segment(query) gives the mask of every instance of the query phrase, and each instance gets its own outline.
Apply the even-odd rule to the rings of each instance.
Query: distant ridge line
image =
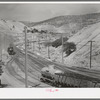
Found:
[[[91,13],[83,14],[79,14],[67,15],[63,15],[50,18],[42,21],[36,22],[29,21],[30,22],[28,23],[28,21],[20,21],[20,22],[30,24],[29,25],[29,27],[37,26],[36,25],[46,24],[51,21],[53,20],[57,20],[56,21],[60,19],[60,20],[63,19],[67,19],[72,18],[73,20],[73,16],[74,17],[78,18],[76,17],[82,17],[82,16],[86,17],[90,16],[93,17],[94,20],[94,17],[99,15],[100,17],[100,12],[96,13]],[[87,18],[90,19],[92,18]]]

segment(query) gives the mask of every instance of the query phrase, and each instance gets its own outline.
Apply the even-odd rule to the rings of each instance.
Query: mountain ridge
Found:
[[[91,13],[93,14],[74,15],[59,16],[49,19],[39,22],[34,22],[36,23],[32,22],[33,23],[29,22],[30,23],[26,22],[26,24],[25,23],[24,21],[25,26],[26,25],[34,29],[35,27],[36,29],[41,31],[42,30],[48,30],[48,32],[57,33],[64,33],[68,34],[65,36],[69,37],[73,36],[75,34],[80,30],[83,28],[88,26],[89,25],[90,25],[100,22],[100,13]]]
[[[55,17],[45,20],[39,22],[29,22],[29,24],[33,24],[34,27],[36,25],[47,23],[49,22],[50,23],[50,21],[52,21],[51,23],[54,23],[54,20],[58,21],[57,20],[62,20],[65,19],[65,20],[68,19],[69,20],[70,19],[70,20],[74,18],[74,19],[77,19],[80,20],[79,17],[85,17],[89,19],[93,19],[91,17],[94,17],[94,18],[100,16],[100,13],[81,14],[81,15],[62,15],[62,16],[53,17]],[[24,22],[26,22],[28,24],[28,21],[20,21],[25,24]],[[90,16],[92,16],[90,17]],[[84,18],[83,19],[84,20]],[[32,25],[31,26],[32,27]],[[76,18],[75,18],[76,17]],[[30,25],[29,26],[30,26]],[[56,25],[55,26],[56,26]],[[58,26],[59,26],[59,25]]]

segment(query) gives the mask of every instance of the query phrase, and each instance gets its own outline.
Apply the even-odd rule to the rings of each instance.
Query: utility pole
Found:
[[[34,42],[30,43],[33,45],[31,45],[32,47],[32,53],[34,50]],[[32,33],[32,42],[34,39],[34,37]]]
[[[1,48],[0,52],[1,50],[0,54],[1,58],[0,56],[1,59],[0,60],[2,60],[2,39],[3,41],[2,37],[2,33],[1,35],[1,39],[0,37],[1,43]]]
[[[92,66],[92,43],[96,41],[87,41],[90,42],[90,69]]]
[[[48,52],[48,57],[50,60],[50,49],[48,44],[47,48]],[[47,43],[50,38],[49,37],[48,31],[47,34]]]
[[[35,49],[35,42],[31,42],[33,43],[32,48],[33,48],[32,50],[34,53]]]
[[[38,40],[39,50],[40,53],[40,36],[38,36]]]
[[[35,41],[31,42],[33,43],[33,52],[35,52],[35,48],[37,41],[36,43],[36,37],[37,38],[33,33],[32,37],[33,35],[33,39],[31,40],[35,40]]]
[[[50,60],[50,49],[48,45],[48,57]]]
[[[62,46],[62,63],[64,63],[63,54],[63,46],[64,42],[63,41],[63,34],[61,34]]]
[[[27,58],[27,27],[25,25],[24,29],[25,33],[25,86],[27,89],[28,85],[28,77],[27,76],[29,75],[27,74],[28,72]]]

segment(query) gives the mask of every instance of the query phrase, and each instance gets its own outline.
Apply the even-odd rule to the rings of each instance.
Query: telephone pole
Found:
[[[48,45],[48,57],[50,60],[50,49]]]
[[[32,52],[34,52],[34,42],[30,43],[33,45],[31,45],[32,47]],[[32,42],[34,39],[34,35],[32,33]]]
[[[64,63],[63,54],[63,34],[61,34],[62,46],[62,63]]]
[[[48,52],[48,57],[50,60],[50,50],[49,45],[47,46]],[[49,39],[49,34],[47,32],[47,43],[48,41],[50,38]]]
[[[40,36],[38,36],[38,40],[39,50],[40,53]]]
[[[94,41],[90,40],[92,41],[87,41],[90,42],[90,69],[92,66],[92,46],[93,42],[96,42]]]
[[[2,60],[2,46],[3,42],[2,39],[3,41],[2,37],[2,33],[1,35],[1,39],[0,37],[1,44],[1,48],[0,52],[1,50],[0,57],[1,55],[0,59],[1,58],[0,60]]]
[[[28,76],[27,78],[28,74],[28,70],[27,59],[28,61],[27,56],[27,27],[25,25],[24,29],[25,33],[25,86],[27,89],[28,85]]]

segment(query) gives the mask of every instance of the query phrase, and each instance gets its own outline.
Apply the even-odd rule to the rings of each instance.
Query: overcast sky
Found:
[[[100,4],[52,4],[48,3],[50,4],[0,4],[0,18],[14,20],[22,20],[31,21],[35,22],[44,20],[54,17],[64,15],[80,14],[93,13],[100,12]]]

